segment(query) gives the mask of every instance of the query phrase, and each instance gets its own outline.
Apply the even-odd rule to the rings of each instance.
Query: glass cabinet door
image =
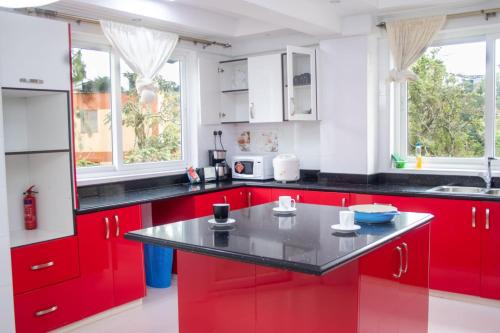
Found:
[[[287,86],[286,93],[287,101],[286,105],[288,120],[317,120],[316,99],[316,60],[315,49],[311,48],[306,48],[291,46],[287,46],[286,65],[286,78]]]

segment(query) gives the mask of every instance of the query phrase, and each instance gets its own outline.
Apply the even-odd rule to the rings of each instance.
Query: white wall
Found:
[[[319,97],[318,101],[321,114],[321,140],[320,167],[322,172],[358,174],[370,174],[375,172],[376,163],[373,159],[376,155],[377,101],[377,81],[378,74],[376,70],[377,52],[377,42],[374,36],[357,36],[327,40],[320,42],[320,50]]]
[[[0,112],[0,278],[0,332],[10,333],[15,331],[14,326],[13,290],[12,288],[11,267],[10,246],[9,227],[7,209],[7,196],[4,152],[3,119]],[[2,102],[1,93],[0,96],[0,111],[1,111]]]

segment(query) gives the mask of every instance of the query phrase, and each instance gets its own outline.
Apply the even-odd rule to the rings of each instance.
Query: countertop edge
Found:
[[[390,190],[385,190],[381,187],[390,185],[380,185],[380,189],[375,188],[363,189],[349,188],[354,184],[337,184],[333,185],[311,184],[298,183],[282,184],[274,182],[263,182],[261,183],[253,181],[254,182],[239,182],[235,184],[226,184],[221,187],[210,189],[202,189],[195,191],[187,191],[184,193],[179,193],[152,197],[148,197],[138,200],[127,200],[123,201],[117,200],[116,204],[97,205],[75,209],[76,215],[91,213],[111,209],[119,208],[136,205],[171,199],[216,192],[232,189],[247,187],[274,188],[332,192],[342,192],[358,194],[366,194],[415,197],[442,199],[463,200],[490,201],[500,201],[500,197],[481,194],[463,194],[451,193],[427,192],[424,188],[429,189],[433,186],[422,186],[422,190],[398,190],[393,188]],[[405,185],[391,185],[394,186],[401,186],[403,189]]]
[[[429,222],[435,217],[431,213],[412,224],[393,233],[362,248],[321,266],[315,265],[300,264],[277,259],[233,252],[182,243],[141,235],[135,234],[131,232],[124,234],[125,238],[131,240],[149,244],[171,247],[176,249],[227,259],[233,259],[237,261],[255,264],[302,273],[320,276],[343,265],[359,258],[364,255],[373,251],[396,238]]]

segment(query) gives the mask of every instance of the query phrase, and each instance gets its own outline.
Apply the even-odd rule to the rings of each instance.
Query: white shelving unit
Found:
[[[8,197],[7,196],[11,247],[15,247],[73,235],[74,231],[73,202],[73,184],[72,175],[69,106],[69,91],[52,91],[13,89],[4,89],[2,91],[2,114],[4,125],[4,139]],[[37,230],[24,230],[23,192],[33,184],[37,193]]]
[[[221,98],[221,109],[219,116],[221,123],[226,123],[249,122],[249,104],[248,69],[248,59],[236,59],[234,60],[223,61],[219,63]]]

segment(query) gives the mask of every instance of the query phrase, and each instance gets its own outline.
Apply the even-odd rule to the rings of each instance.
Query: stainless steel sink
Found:
[[[439,186],[428,190],[426,191],[431,192],[452,193],[471,194],[485,194],[486,188],[476,187],[454,186]],[[499,189],[498,194],[494,194],[500,196],[500,189]],[[495,190],[489,190],[492,191],[497,191]]]

